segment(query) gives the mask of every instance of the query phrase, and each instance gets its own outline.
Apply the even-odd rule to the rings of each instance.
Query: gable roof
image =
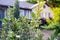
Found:
[[[25,8],[29,9],[27,8],[31,9],[31,8],[34,4],[29,3],[24,1],[25,2],[21,1],[20,2],[20,6],[21,8]]]
[[[24,1],[23,3],[23,1],[19,1],[19,7],[22,8],[31,9],[31,8],[34,4],[29,3]],[[14,6],[14,0],[0,0],[0,5],[10,6]]]

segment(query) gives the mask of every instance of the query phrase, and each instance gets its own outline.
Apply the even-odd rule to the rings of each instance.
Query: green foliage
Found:
[[[54,7],[60,7],[60,4],[59,6],[60,2],[59,0],[48,0],[48,3],[52,5]]]
[[[34,4],[38,3],[37,2],[37,0],[27,0],[27,2]]]
[[[59,36],[60,30],[60,11],[59,13],[60,9],[60,8],[56,7],[58,8],[52,8],[53,14],[54,12],[54,17],[53,17],[51,21],[50,19],[50,22],[48,26],[42,27],[49,30],[54,30],[55,31],[52,38],[52,35],[50,39],[51,40],[52,40],[57,37]],[[49,22],[48,20],[47,22]]]
[[[33,18],[35,18],[35,15],[33,11],[31,14],[32,19]]]
[[[38,1],[42,2],[40,1],[46,1],[46,3],[47,3],[51,6],[56,7],[60,7],[59,3],[60,5],[60,1],[58,0],[47,0],[49,1],[45,0],[27,0],[27,2],[35,4],[39,2],[36,2]]]
[[[36,8],[35,9],[35,13],[32,12],[31,17],[32,15],[31,25],[36,26],[34,27],[39,28],[41,24],[41,19],[40,21],[41,17],[40,19],[40,13],[41,13],[43,9],[38,9],[41,8],[45,3],[45,1],[41,2],[38,0],[38,4]]]
[[[18,0],[15,0],[14,9],[14,16],[15,18],[19,18],[19,16],[20,12],[19,11],[20,9]]]
[[[53,35],[51,35],[51,37],[48,38],[48,40],[53,40],[59,36],[59,33],[60,33],[60,12],[59,11],[60,11],[60,8],[59,8],[60,7],[59,3],[60,4],[60,1],[57,1],[57,0],[48,0],[48,3],[50,3],[54,8],[52,8],[53,13],[55,14],[53,15],[54,17],[52,18],[52,20],[47,20],[47,21],[49,25],[41,28],[47,29],[47,30],[53,30],[54,31],[54,34]],[[35,27],[39,27],[39,24],[41,24],[41,21],[37,19],[41,19],[39,18],[39,14],[42,11],[39,9],[42,6],[40,5],[40,0],[37,1],[38,2],[38,6],[36,10],[36,14],[34,14],[32,13],[32,17],[35,19],[32,19],[31,24],[36,26]],[[46,2],[47,0],[45,0]],[[57,8],[57,7],[59,7]],[[34,15],[36,15],[34,16]],[[43,4],[44,4],[44,3]],[[40,6],[39,5],[40,5]],[[35,17],[35,18],[34,17]]]
[[[26,16],[22,16],[18,18],[18,17],[15,16],[18,15],[17,13],[19,13],[19,9],[18,8],[20,7],[18,6],[18,2],[17,3],[15,3],[15,6],[13,8],[9,8],[9,9],[7,13],[8,16],[4,18],[2,22],[3,22],[2,24],[3,24],[3,28],[0,29],[2,31],[0,36],[0,40],[42,40],[43,35],[42,32],[40,31],[40,29],[37,29],[37,27],[39,27],[39,24],[41,23],[39,20],[40,18],[39,18],[38,14],[40,14],[40,12],[37,9],[38,13],[36,13],[37,14],[36,16],[36,19],[34,19],[32,18],[32,20],[30,21],[27,18]],[[33,13],[31,14],[33,18],[36,15]],[[39,7],[41,7],[39,6]],[[37,18],[38,17],[38,19]],[[17,0],[16,0],[17,1]],[[17,7],[18,7],[18,8]],[[14,14],[15,14],[15,15]]]
[[[53,34],[46,40],[54,40],[55,39],[55,35]]]
[[[40,1],[45,1],[43,0],[27,0],[27,2],[34,4],[39,3],[36,1],[42,2]]]
[[[42,40],[42,36],[44,35],[41,32],[40,30],[35,28],[34,25],[29,24],[30,21],[27,19],[27,17],[23,16],[19,18],[17,20],[12,13],[13,13],[13,10],[12,10],[13,8],[9,8],[9,11],[8,12],[9,12],[9,15],[8,15],[9,17],[5,17],[3,21],[3,28],[2,29],[0,29],[2,31],[0,36],[0,40]],[[9,15],[10,15],[10,16]]]

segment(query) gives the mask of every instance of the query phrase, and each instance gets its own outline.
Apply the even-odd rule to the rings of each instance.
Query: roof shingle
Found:
[[[34,4],[29,3],[24,1],[19,1],[19,4],[20,8],[24,8],[31,9],[31,8]],[[12,6],[14,6],[14,0],[0,0],[0,5]]]

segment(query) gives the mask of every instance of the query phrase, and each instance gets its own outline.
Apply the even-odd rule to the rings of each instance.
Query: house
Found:
[[[23,1],[19,1],[20,13],[20,15],[25,16],[27,16],[29,20],[30,18],[31,20],[31,15],[30,17],[31,12],[34,12],[35,14],[35,10],[38,5],[39,4],[32,4],[24,1],[23,3]],[[0,19],[2,19],[6,16],[8,15],[6,13],[9,7],[13,7],[14,5],[14,0],[0,0]],[[49,10],[49,6],[45,4],[45,6],[44,4],[42,8],[44,9],[42,13],[40,14],[41,18],[47,18],[52,17],[51,11]],[[1,25],[1,21],[0,23]]]
[[[41,19],[42,18],[48,19],[53,17],[53,13],[50,8],[48,4],[45,3],[40,9],[42,9],[42,11],[40,15]],[[38,5],[39,4],[36,4],[31,7],[33,12],[36,13],[36,9]]]
[[[8,15],[6,13],[9,7],[13,7],[14,5],[14,0],[0,0],[0,19],[2,19],[6,16]],[[31,4],[26,2],[19,1],[20,13],[20,15],[25,16],[27,16],[29,20],[30,18],[31,20],[30,12],[31,14],[32,10],[30,7],[31,7],[35,4]],[[0,20],[0,25],[1,27],[2,23]]]
[[[31,14],[32,9],[29,7],[31,7],[35,4],[31,4],[26,2],[19,1],[20,12],[20,16],[22,13],[23,16],[27,16],[29,20],[30,18],[31,20],[30,12]],[[14,0],[0,0],[0,12],[1,16],[0,17],[3,18],[6,16],[6,11],[7,11],[9,7],[14,6]],[[2,17],[2,15],[3,15],[3,16]]]
[[[22,16],[27,16],[29,20],[30,18],[31,20],[31,16],[30,15],[32,11],[32,8],[31,7],[35,4],[27,3],[29,2],[24,2],[20,1],[20,14],[24,15]]]
[[[40,10],[42,10],[42,11],[39,16],[40,16],[42,24],[40,25],[44,25],[44,26],[49,24],[46,22],[46,19],[48,19],[52,20],[53,16],[53,12],[51,11],[50,6],[48,3],[44,3],[43,5],[43,2],[39,2],[41,3],[39,4],[44,6],[40,7]],[[32,12],[36,13],[36,10],[39,9],[38,6],[40,5],[36,4],[31,7],[32,8]]]

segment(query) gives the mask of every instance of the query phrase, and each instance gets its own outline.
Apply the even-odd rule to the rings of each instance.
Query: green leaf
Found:
[[[36,17],[35,16],[34,12],[32,12],[31,15],[32,18]]]

